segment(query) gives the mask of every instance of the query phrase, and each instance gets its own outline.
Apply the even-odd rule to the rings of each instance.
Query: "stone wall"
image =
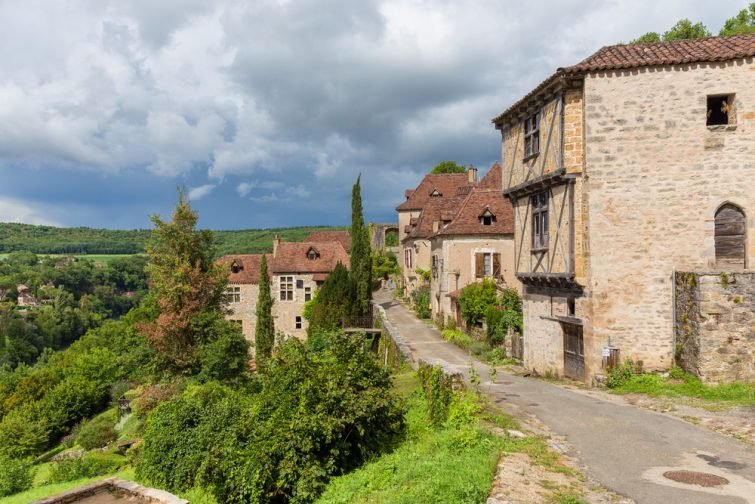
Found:
[[[677,363],[688,372],[707,382],[755,381],[755,272],[676,272],[676,308],[675,312],[676,326],[675,334]]]
[[[589,245],[587,292],[589,297],[593,342],[584,349],[595,353],[610,340],[621,349],[621,357],[642,360],[646,369],[668,369],[674,362],[674,345],[672,272],[715,268],[714,218],[717,208],[730,201],[744,210],[747,221],[747,255],[750,268],[755,249],[755,191],[751,190],[755,174],[755,66],[750,59],[733,62],[690,65],[589,74],[584,80],[586,189],[589,214],[586,241]],[[707,95],[736,94],[736,125],[706,127]]]

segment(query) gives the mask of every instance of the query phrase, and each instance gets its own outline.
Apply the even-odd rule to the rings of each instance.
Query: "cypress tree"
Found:
[[[361,174],[352,188],[352,214],[351,237],[350,274],[352,289],[352,313],[359,316],[368,314],[370,309],[370,303],[372,296],[371,276],[372,262],[368,228],[364,224],[360,184]]]
[[[341,326],[342,317],[346,314],[349,306],[351,288],[349,277],[349,273],[343,265],[339,262],[329,276],[318,293],[312,309],[312,314],[309,326],[310,331],[315,329],[332,330],[340,328]]]
[[[272,314],[272,309],[273,301],[270,290],[270,283],[268,275],[266,256],[263,255],[260,265],[259,296],[256,310],[257,322],[255,330],[255,344],[256,358],[258,363],[263,363],[271,356],[274,343],[275,330]]]

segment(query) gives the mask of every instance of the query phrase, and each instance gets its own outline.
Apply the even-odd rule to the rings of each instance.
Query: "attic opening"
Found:
[[[727,94],[725,95],[707,95],[707,104],[706,125],[709,126],[735,124],[734,109],[734,94]]]
[[[313,247],[310,247],[310,248],[307,253],[307,256],[308,260],[317,260],[320,255],[318,251]]]
[[[231,265],[231,272],[234,273],[239,273],[242,269],[243,271],[243,266],[237,262],[235,261],[233,261]]]
[[[435,188],[431,191],[430,196],[431,197],[440,197],[443,195],[437,190],[439,189]]]
[[[483,226],[490,226],[494,221],[495,223],[496,218],[495,214],[491,212],[489,208],[485,207],[487,208],[478,216],[480,221]]]

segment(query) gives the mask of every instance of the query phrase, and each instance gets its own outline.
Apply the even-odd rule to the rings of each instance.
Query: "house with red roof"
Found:
[[[512,201],[514,218],[514,274],[524,285],[524,364],[531,369],[588,381],[605,372],[604,356],[619,351],[621,358],[641,362],[646,370],[664,370],[679,362],[706,380],[755,379],[755,342],[752,337],[753,304],[742,307],[743,297],[733,294],[735,277],[738,290],[755,283],[752,267],[755,243],[755,34],[605,47],[575,65],[560,68],[491,121],[502,135],[503,194]],[[679,285],[680,271],[709,280]],[[690,306],[680,307],[677,296],[690,294]]]
[[[306,338],[307,322],[302,316],[305,303],[311,300],[315,292],[324,282],[339,262],[349,268],[349,254],[344,247],[345,237],[339,232],[332,232],[337,234],[327,235],[319,234],[314,236],[315,241],[295,242],[283,242],[276,236],[274,240],[272,254],[266,254],[272,297],[274,301],[272,309],[276,331],[301,338]],[[256,309],[259,296],[260,265],[263,254],[237,254],[222,256],[217,262],[228,269],[229,279],[227,294],[229,312],[225,318],[235,321],[239,324],[246,339],[253,343],[256,326]]]

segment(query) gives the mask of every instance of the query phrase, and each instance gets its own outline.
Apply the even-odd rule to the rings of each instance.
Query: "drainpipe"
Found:
[[[676,323],[676,271],[674,266],[672,269],[672,367],[676,365]]]

